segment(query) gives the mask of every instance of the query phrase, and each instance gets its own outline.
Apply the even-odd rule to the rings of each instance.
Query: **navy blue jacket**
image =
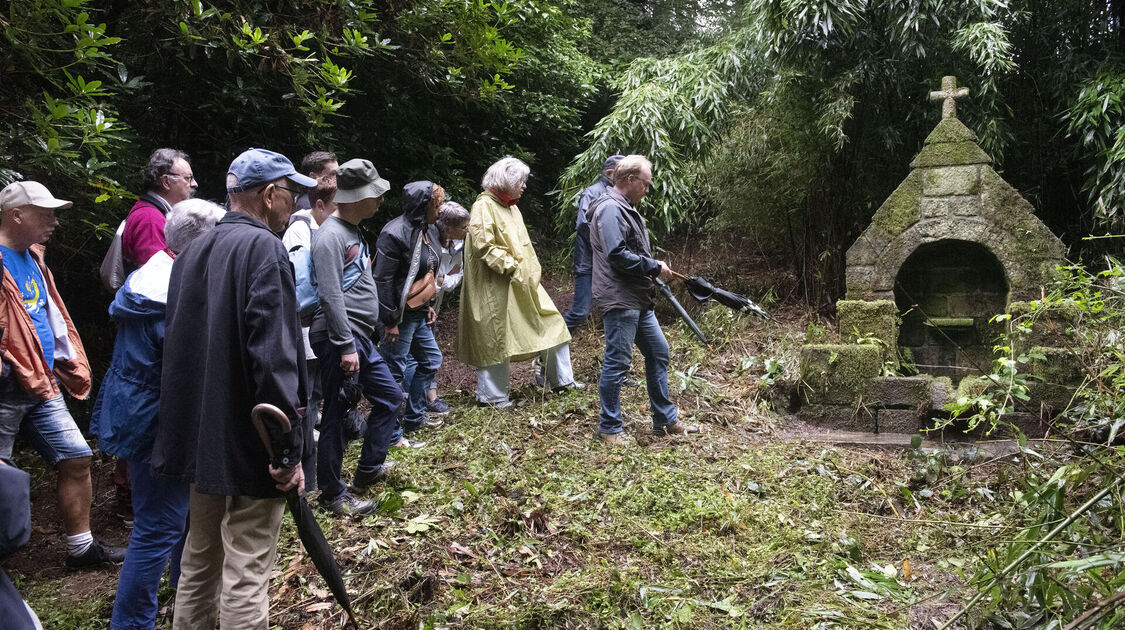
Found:
[[[577,215],[575,227],[576,231],[574,243],[574,275],[592,274],[592,253],[590,239],[590,228],[587,216],[587,212],[592,202],[606,193],[608,189],[612,187],[612,183],[603,173],[597,182],[583,190],[579,197]]]
[[[426,275],[432,269],[436,275],[440,261],[440,235],[436,225],[425,225],[425,215],[432,195],[433,183],[429,181],[417,181],[406,184],[403,190],[402,214],[386,224],[381,231],[376,244],[377,254],[373,275],[379,291],[380,322],[387,327],[397,326],[402,318],[402,310],[427,311],[429,303],[414,309],[407,308],[403,299],[405,282],[412,283]],[[419,266],[413,277],[407,278],[415,247],[424,234],[428,235],[429,245],[423,243]]]
[[[661,271],[660,263],[652,257],[646,222],[628,200],[612,187],[587,210],[591,224],[591,241],[593,252],[592,299],[603,314],[611,309],[653,309],[655,301],[655,279]]]
[[[6,558],[27,543],[31,531],[29,485],[29,475],[6,461],[6,465],[0,466],[0,559]],[[34,625],[21,596],[5,573],[0,569],[0,617],[6,630],[34,630]]]

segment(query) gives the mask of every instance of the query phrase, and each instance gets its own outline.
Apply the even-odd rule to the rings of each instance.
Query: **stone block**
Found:
[[[945,201],[950,198],[934,198],[922,197],[921,202],[922,219],[945,218],[950,215],[950,205]]]
[[[947,166],[922,169],[922,194],[927,197],[938,197],[956,195],[977,195],[980,189],[980,165],[968,165],[966,166]]]
[[[800,368],[805,401],[815,404],[853,405],[859,401],[869,379],[881,373],[883,362],[882,348],[872,345],[842,344],[812,344],[801,347]]]
[[[893,301],[885,300],[868,301],[864,300],[839,300],[837,304],[837,313],[841,338],[841,342],[853,342],[859,337],[874,337],[886,344],[883,354],[883,360],[897,362],[897,343],[899,323],[897,306]]]
[[[978,145],[970,141],[950,142],[927,144],[923,149],[911,162],[911,168],[934,167],[943,167],[959,165],[990,164],[991,159]]]
[[[918,433],[923,427],[922,419],[917,411],[905,409],[879,409],[876,413],[876,433],[898,433],[911,434]]]
[[[912,377],[876,377],[868,380],[868,389],[864,399],[865,404],[872,405],[882,408],[920,410],[929,409],[933,396],[933,379],[927,376],[914,376]]]
[[[870,297],[875,286],[877,275],[875,268],[872,266],[849,266],[846,269],[846,289],[849,299],[854,299],[859,300]]]
[[[919,220],[921,216],[920,201],[922,190],[922,177],[919,170],[913,170],[907,177],[888,197],[875,213],[872,219],[872,228],[892,237],[897,237]]]
[[[955,390],[949,377],[940,377],[932,379],[931,390],[931,401],[930,406],[931,410],[939,410],[943,409],[944,405],[950,402],[953,398]]]
[[[876,428],[875,415],[870,411],[861,407],[857,409],[851,406],[808,404],[802,406],[797,413],[798,420],[820,427],[848,431],[875,432]]]

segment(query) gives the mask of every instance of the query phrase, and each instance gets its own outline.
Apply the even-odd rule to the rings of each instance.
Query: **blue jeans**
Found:
[[[359,382],[364,396],[372,406],[367,421],[367,428],[356,473],[374,474],[384,462],[391,444],[399,407],[402,400],[402,392],[392,376],[386,362],[369,339],[356,335],[354,339],[359,360]],[[317,483],[321,491],[320,500],[326,504],[346,492],[346,486],[341,478],[343,457],[347,446],[344,435],[344,422],[347,410],[338,395],[345,376],[340,366],[340,352],[328,339],[313,344],[319,361],[324,403],[319,440],[317,446]]]
[[[5,376],[0,378],[0,458],[10,458],[17,433],[32,444],[49,466],[54,467],[59,461],[92,456],[92,451],[68,410],[62,393],[48,400],[40,400],[26,393],[17,383],[6,365],[2,368]]]
[[[606,341],[605,356],[599,381],[599,392],[601,407],[598,431],[605,434],[615,434],[623,431],[620,404],[620,391],[631,364],[633,344],[637,345],[645,359],[645,375],[653,421],[653,428],[658,429],[675,424],[678,420],[677,409],[670,399],[667,374],[670,355],[667,341],[652,310],[614,309],[605,313],[603,319]]]
[[[567,328],[572,332],[584,323],[590,314],[592,294],[592,276],[590,272],[576,273],[574,277],[574,296],[570,307],[564,316]]]
[[[392,375],[408,395],[406,408],[402,418],[402,430],[409,432],[420,427],[426,416],[429,384],[434,380],[443,358],[433,333],[433,328],[425,323],[426,312],[407,312],[398,327],[399,335],[397,342],[392,345],[384,343],[382,351],[390,365]],[[408,357],[417,364],[413,372],[408,372]]]
[[[157,611],[157,593],[162,575],[170,560],[174,574],[170,576],[174,585],[178,576],[178,557],[172,557],[181,551],[187,523],[190,485],[186,482],[175,481],[153,475],[148,461],[129,460],[129,474],[132,491],[132,502],[135,520],[119,579],[110,627],[116,630],[149,630],[154,627]]]

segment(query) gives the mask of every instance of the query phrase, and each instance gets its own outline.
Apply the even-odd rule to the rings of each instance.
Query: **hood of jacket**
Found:
[[[418,228],[424,223],[426,211],[432,196],[433,183],[429,181],[417,181],[406,184],[403,189],[402,204],[403,211],[401,216],[413,227]]]

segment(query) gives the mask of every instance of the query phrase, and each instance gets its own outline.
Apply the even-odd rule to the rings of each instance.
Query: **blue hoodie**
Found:
[[[129,276],[109,308],[109,315],[116,321],[118,330],[111,363],[99,390],[90,427],[91,433],[98,436],[100,449],[117,457],[144,462],[149,461],[156,432],[159,403],[167,292],[173,259],[164,252],[158,252],[150,261]]]

